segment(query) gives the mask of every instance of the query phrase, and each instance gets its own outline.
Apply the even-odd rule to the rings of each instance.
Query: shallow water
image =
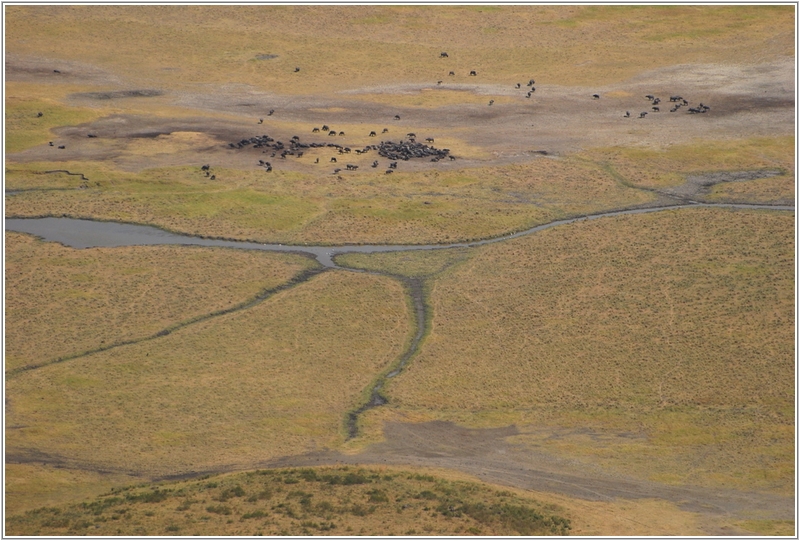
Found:
[[[332,258],[337,255],[350,252],[367,253],[473,247],[513,239],[553,227],[587,219],[591,220],[605,217],[656,212],[667,210],[702,207],[707,208],[732,208],[795,211],[793,206],[730,204],[710,204],[698,203],[606,212],[551,222],[503,236],[474,242],[425,245],[354,245],[332,246],[265,244],[251,242],[209,239],[167,232],[156,227],[105,221],[97,221],[67,218],[6,218],[5,223],[6,230],[31,234],[48,241],[53,241],[75,248],[129,246],[136,245],[162,245],[167,244],[224,247],[240,249],[312,254],[326,268],[344,268],[335,264]]]

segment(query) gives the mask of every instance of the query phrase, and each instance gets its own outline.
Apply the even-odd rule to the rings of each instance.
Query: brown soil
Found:
[[[701,138],[714,139],[791,134],[794,119],[793,62],[789,61],[749,67],[710,65],[675,66],[646,73],[624,83],[595,88],[569,87],[539,84],[531,98],[525,98],[526,87],[515,89],[513,80],[506,85],[472,84],[389,85],[351,90],[326,96],[279,96],[244,85],[209,85],[201,91],[166,93],[173,105],[199,111],[196,117],[169,118],[125,115],[112,115],[87,125],[56,130],[55,144],[67,147],[59,151],[44,145],[7,156],[10,161],[107,160],[128,171],[161,166],[211,164],[221,167],[256,168],[261,149],[230,150],[226,144],[265,133],[286,143],[295,134],[304,142],[331,142],[356,147],[382,139],[398,141],[408,132],[415,132],[419,138],[452,136],[484,151],[481,157],[459,156],[460,160],[439,162],[402,162],[402,170],[454,168],[477,165],[496,165],[542,158],[540,150],[552,155],[603,146],[642,146],[660,148]],[[142,157],[122,156],[126,140],[179,132],[206,133],[218,142],[189,152]],[[400,107],[360,100],[362,94],[402,94],[459,90],[486,97],[486,104],[464,103],[438,107]],[[52,79],[52,60],[14,57],[6,62],[8,79],[46,83]],[[147,100],[156,93],[116,84],[116,90],[72,95],[67,101],[75,106],[103,105],[128,99]],[[688,106],[670,114],[669,96],[678,94],[695,106],[702,102],[712,108],[705,114],[688,114]],[[334,138],[312,133],[310,127],[326,124],[333,128],[350,125],[347,136]],[[60,70],[94,83],[102,75],[88,67],[76,66]],[[290,158],[275,165],[282,169],[318,172],[314,165]],[[647,94],[662,97],[661,112],[653,112]],[[390,131],[376,138],[365,138],[370,131],[381,133],[384,127]],[[489,99],[503,96],[504,102],[488,106]],[[645,119],[638,118],[641,111],[651,111]],[[297,125],[311,126],[303,133]],[[111,85],[111,76],[102,80]],[[353,124],[361,126],[356,134]],[[86,138],[90,132],[98,138]],[[630,110],[631,118],[623,117]]]

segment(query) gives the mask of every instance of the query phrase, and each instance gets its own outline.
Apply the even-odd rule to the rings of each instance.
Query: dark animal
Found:
[[[260,118],[258,122],[258,124],[262,124],[263,122],[263,118]]]
[[[296,136],[296,135],[291,138],[292,141],[299,141],[299,136]]]
[[[455,75],[454,71],[450,71],[448,75],[450,76],[454,76]]]
[[[326,125],[322,125],[324,126],[320,129],[323,131],[328,131],[330,128]]]
[[[328,135],[330,136],[334,136],[336,135],[336,131],[334,130],[330,130],[332,131],[329,131]]]
[[[536,91],[535,87],[531,87],[531,91],[529,92],[534,92]]]
[[[526,86],[533,86],[535,83],[536,82],[532,79],[531,79]]]
[[[49,147],[50,145],[51,147],[55,145],[54,144],[51,140],[49,143]]]
[[[339,173],[341,170],[341,168],[336,168],[338,169],[334,169],[334,174]]]
[[[272,109],[268,112],[268,116],[272,116],[276,110]]]
[[[211,175],[210,180],[216,180],[216,176],[215,175]]]
[[[377,135],[375,131],[371,131],[369,134],[370,137],[376,137],[376,135]]]
[[[350,170],[354,171],[358,169],[358,167],[357,165],[347,164],[346,167],[349,171]]]
[[[94,134],[87,134],[87,137],[91,138],[95,138],[98,136]]]
[[[683,98],[680,96],[672,96],[668,99],[670,99],[670,102],[677,102],[682,100]]]
[[[517,83],[515,87],[517,89],[521,88],[521,84],[519,83]]]
[[[337,160],[335,157],[331,157],[330,162],[334,163],[338,161]]]
[[[640,118],[644,118],[648,113],[646,112],[642,112],[641,111],[639,119]]]
[[[340,131],[338,135],[340,136],[344,136],[345,134],[345,132],[341,131]]]
[[[373,162],[371,167],[376,168],[377,168],[379,162],[376,160]]]
[[[475,70],[473,70],[469,72],[469,75],[472,76],[476,76],[477,74]]]
[[[434,141],[434,138],[426,138],[425,141],[431,143],[435,142]]]
[[[646,95],[645,98],[652,101],[654,98],[654,96],[652,95]]]
[[[63,146],[58,146],[59,149],[65,149],[66,147],[62,145]]]
[[[315,164],[319,163],[319,158],[316,158],[315,162],[314,162]]]
[[[658,112],[660,111],[659,107],[654,107],[656,106],[652,107],[652,109],[654,112]]]
[[[316,127],[312,129],[312,133],[316,133],[320,132],[320,129]]]
[[[414,133],[407,133],[407,137],[412,138],[416,137],[416,134]]]
[[[448,56],[447,52],[441,52],[440,54],[440,58],[447,58]]]
[[[294,70],[295,73],[300,71],[300,68],[298,67],[297,66]]]
[[[491,106],[492,104],[493,106],[494,100],[490,100],[488,105]]]
[[[653,105],[658,105],[660,102],[660,98],[655,98],[653,101]]]
[[[58,73],[60,74],[61,72],[59,70],[55,69],[53,71],[54,73]]]
[[[382,131],[382,133],[387,133],[389,131],[388,128],[384,128]]]
[[[396,120],[400,120],[400,115],[395,115],[394,119]]]
[[[450,155],[449,158],[452,161],[457,159],[454,156]]]
[[[442,80],[438,80],[440,81],[437,81],[437,85],[441,85],[443,81]]]
[[[597,94],[594,94],[591,96],[595,99],[599,99],[601,97]]]
[[[531,92],[529,92],[526,94],[526,98],[530,98],[531,96]]]
[[[393,172],[393,170],[389,169],[385,171],[385,174],[392,174]]]
[[[210,169],[210,165],[206,164],[201,167],[201,171],[208,171]]]
[[[396,169],[397,167],[397,162],[392,162],[389,164],[389,168],[392,169]]]
[[[39,118],[43,116],[43,113],[42,112],[38,112],[37,114],[37,118]]]
[[[627,113],[623,116],[626,118],[629,118],[630,116],[630,112],[628,111],[625,112]]]

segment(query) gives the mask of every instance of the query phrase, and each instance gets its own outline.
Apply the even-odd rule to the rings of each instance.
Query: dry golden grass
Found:
[[[524,81],[532,75],[553,84],[593,84],[619,81],[643,71],[680,62],[685,64],[738,61],[746,64],[793,56],[794,23],[792,6],[11,6],[6,15],[6,45],[13,53],[71,59],[96,65],[133,80],[147,72],[153,87],[186,88],[196,83],[247,84],[282,94],[310,93],[386,83],[387,79],[408,82],[429,82],[441,79],[450,70],[456,71],[458,82],[469,81],[468,70],[478,70],[482,82]],[[270,53],[279,57],[260,61],[256,56]],[[438,59],[439,51],[449,51],[450,59]]]
[[[779,203],[792,205],[796,202],[795,181],[793,173],[769,178],[759,179],[753,181],[718,184],[711,189],[706,199],[712,202],[718,201],[723,202],[746,203]]]
[[[5,515],[9,516],[45,506],[59,506],[94,497],[109,490],[115,486],[124,486],[140,481],[132,476],[74,470],[39,464],[13,464],[5,463]]]
[[[253,298],[257,293],[284,283],[303,270],[316,265],[310,259],[297,255],[199,247],[147,246],[76,250],[18,233],[7,232],[5,237],[6,273],[5,365],[7,370],[51,361],[115,343],[150,336],[172,325],[215,311],[233,307]]]
[[[400,284],[388,278],[331,270],[299,286],[281,292],[254,307],[195,324],[163,337],[27,372],[7,381],[7,423],[22,427],[7,433],[7,452],[25,455],[30,450],[64,458],[65,464],[116,471],[138,471],[148,475],[217,468],[230,464],[251,465],[270,458],[337,444],[344,439],[344,417],[374,376],[398,357],[410,331],[410,316]]]
[[[98,113],[89,109],[63,106],[53,99],[40,99],[20,98],[7,95],[5,105],[5,137],[7,153],[16,152],[32,146],[45,144],[54,137],[50,129],[61,126],[78,124],[92,121],[100,117]],[[39,112],[43,113],[42,117],[37,116]]]
[[[391,406],[477,426],[517,423],[531,428],[517,440],[663,482],[734,486],[791,492],[793,473],[793,217],[789,214],[699,209],[587,221],[479,249],[478,254],[437,278],[432,289],[433,329],[415,360],[387,388]],[[562,434],[560,438],[549,438],[538,429]],[[590,430],[601,434],[599,444]]]
[[[781,137],[695,141],[661,150],[638,148],[616,148],[594,149],[580,154],[590,159],[609,166],[628,183],[635,186],[657,188],[684,184],[687,175],[721,171],[786,170],[786,175],[769,179],[770,190],[766,193],[773,193],[781,199],[794,194],[794,158],[795,140],[793,136]],[[743,183],[725,184],[715,187],[716,193],[741,192],[742,196],[752,193],[762,201],[766,194],[764,189],[757,186],[767,180]]]
[[[396,468],[357,468],[341,467],[259,470],[182,482],[115,489],[93,500],[59,508],[46,507],[6,519],[11,535],[228,535],[338,535],[563,535],[569,532],[570,519],[564,518],[564,507],[539,501],[526,494],[513,493],[484,484],[404,471]]]
[[[498,236],[570,215],[583,214],[644,203],[653,199],[652,194],[627,188],[597,164],[570,158],[556,160],[541,158],[525,164],[454,171],[394,174],[372,173],[358,174],[341,181],[330,175],[313,175],[277,171],[265,178],[262,171],[218,170],[218,182],[209,181],[194,168],[163,168],[128,174],[99,167],[76,168],[74,163],[57,164],[57,168],[83,171],[92,180],[89,190],[25,193],[6,198],[6,214],[12,216],[66,215],[153,224],[180,232],[269,242],[338,244],[347,243],[442,243]],[[8,176],[13,186],[41,185],[41,176],[25,171],[40,170],[44,164],[32,164],[28,167],[14,167]]]
[[[439,273],[448,268],[469,258],[469,250],[464,248],[457,248],[453,249],[408,251],[366,254],[358,253],[347,253],[336,257],[336,263],[342,266],[363,269],[392,274],[397,274],[409,277],[428,277]]]

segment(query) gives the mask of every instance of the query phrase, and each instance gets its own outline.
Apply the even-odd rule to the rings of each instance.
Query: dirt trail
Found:
[[[490,429],[473,429],[461,427],[449,422],[434,421],[425,423],[386,423],[384,429],[386,441],[374,444],[357,454],[345,454],[334,451],[323,451],[279,459],[258,465],[262,467],[304,466],[334,464],[383,464],[421,466],[451,469],[470,474],[484,481],[536,491],[555,493],[586,500],[609,501],[619,498],[627,499],[656,498],[672,502],[685,510],[729,519],[768,518],[780,520],[793,520],[795,510],[793,498],[772,494],[690,486],[673,486],[620,476],[613,476],[571,461],[509,443],[506,438],[520,433],[515,426]]]

